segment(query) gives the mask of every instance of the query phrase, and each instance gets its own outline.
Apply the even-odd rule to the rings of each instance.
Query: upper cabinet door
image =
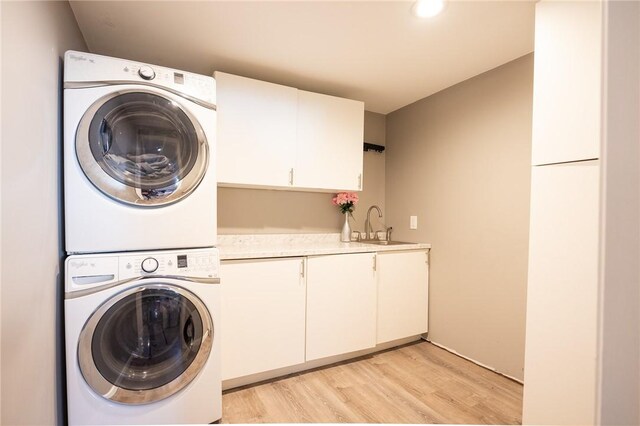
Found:
[[[272,186],[285,187],[291,185],[291,171],[294,166],[296,146],[297,89],[289,87],[218,72],[216,72],[218,116],[217,149],[218,183],[222,184]]]
[[[600,1],[586,2],[569,2],[541,1],[536,6],[534,85],[534,98],[532,164],[538,165],[600,158],[601,73],[602,9]]]
[[[346,190],[357,191],[362,190],[364,112],[364,103],[362,102],[299,90],[298,94],[297,151],[294,186],[308,189],[329,190]]]

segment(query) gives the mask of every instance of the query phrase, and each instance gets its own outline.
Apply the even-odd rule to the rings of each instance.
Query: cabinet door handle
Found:
[[[304,278],[305,276],[305,263],[303,258],[301,261],[301,265],[300,274],[301,278]]]
[[[374,255],[373,258],[373,271],[377,271],[377,255]]]
[[[292,167],[289,172],[289,185],[293,185],[294,175],[294,170]]]
[[[362,174],[359,174],[358,177],[358,189],[362,189]]]

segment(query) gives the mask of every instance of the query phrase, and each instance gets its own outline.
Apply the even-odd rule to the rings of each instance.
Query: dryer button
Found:
[[[142,261],[141,267],[144,272],[150,273],[155,272],[158,268],[159,264],[157,260],[155,258],[149,257]]]

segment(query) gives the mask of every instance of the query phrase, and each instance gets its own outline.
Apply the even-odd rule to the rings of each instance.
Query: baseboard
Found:
[[[523,381],[507,374],[503,373],[499,371],[493,367],[489,366],[471,358],[461,354],[455,350],[448,347],[444,345],[434,342],[423,336],[422,339],[432,344],[453,354],[469,361],[481,367],[491,371],[504,377],[521,384],[524,384]]]

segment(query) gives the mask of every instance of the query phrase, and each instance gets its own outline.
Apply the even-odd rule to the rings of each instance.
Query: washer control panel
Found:
[[[185,250],[184,252],[176,251],[167,252],[167,253],[156,252],[152,254],[144,253],[119,257],[119,270],[120,279],[131,278],[129,277],[152,275],[163,275],[196,277],[217,278],[218,274],[219,256],[217,250],[214,252],[210,250],[202,251]]]
[[[138,70],[138,72],[139,76],[145,80],[152,80],[154,79],[156,75],[155,71],[151,67],[146,65],[142,65]]]
[[[142,261],[141,266],[142,271],[146,272],[147,273],[151,273],[155,272],[158,268],[159,264],[158,260],[152,257],[147,257],[149,258],[146,258]]]
[[[219,278],[219,267],[220,261],[218,249],[214,248],[196,249],[146,252],[126,254],[109,254],[100,256],[92,255],[72,255],[65,262],[66,276],[65,290],[69,292],[95,287],[128,279],[144,276],[163,276],[197,278]]]

